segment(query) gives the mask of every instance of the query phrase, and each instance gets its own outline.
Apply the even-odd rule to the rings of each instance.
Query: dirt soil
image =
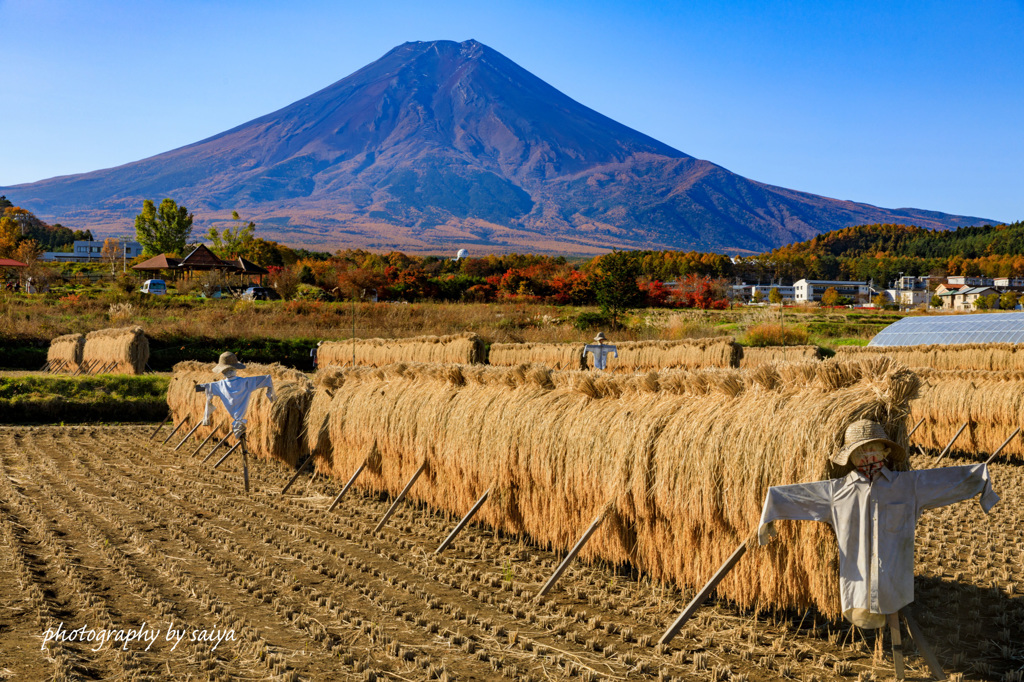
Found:
[[[573,565],[548,597],[538,604],[533,596],[560,560],[556,553],[472,524],[441,557],[433,554],[456,520],[404,503],[377,537],[371,533],[390,501],[353,490],[330,515],[325,511],[341,486],[340,481],[303,476],[286,497],[279,493],[292,472],[277,463],[251,462],[253,493],[243,493],[238,453],[217,469],[190,455],[197,444],[185,443],[178,452],[149,439],[156,425],[124,427],[0,427],[0,680],[220,680],[633,679],[776,680],[888,679],[894,675],[888,637],[824,621],[813,613],[755,613],[712,602],[667,647],[655,643],[693,595],[606,565]],[[916,615],[946,670],[961,679],[1021,680],[1024,667],[1024,467],[996,464],[992,472],[1003,502],[987,517],[973,501],[926,513],[919,523]],[[110,642],[78,641],[89,634],[130,631],[159,631],[156,641]],[[928,680],[927,668],[904,634],[909,679]],[[60,625],[73,635],[44,644],[44,635]],[[167,641],[169,628],[185,633],[179,644]]]

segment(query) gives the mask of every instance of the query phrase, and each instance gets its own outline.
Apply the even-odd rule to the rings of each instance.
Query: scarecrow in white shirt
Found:
[[[775,520],[811,520],[827,522],[834,528],[838,542],[842,614],[852,623],[863,628],[874,629],[892,621],[900,609],[913,601],[914,573],[914,537],[916,521],[923,510],[947,505],[981,494],[980,503],[986,514],[1000,499],[993,489],[986,464],[981,464],[910,471],[894,471],[889,468],[890,457],[905,458],[903,448],[888,438],[881,424],[865,419],[850,424],[845,433],[845,445],[831,460],[838,466],[852,465],[854,469],[845,477],[809,483],[770,487],[762,513],[758,534],[760,545],[767,544],[776,533],[772,525]]]
[[[612,354],[617,360],[618,356],[616,346],[612,344],[604,344],[605,338],[603,332],[599,332],[595,338],[596,344],[588,344],[584,346],[581,359],[585,368],[586,364],[586,355],[589,351],[594,357],[594,369],[606,370],[608,354]]]
[[[269,401],[273,402],[275,398],[271,376],[266,375],[247,377],[238,377],[235,370],[246,368],[232,352],[226,352],[220,355],[219,361],[212,371],[223,374],[225,378],[219,381],[197,385],[197,390],[206,390],[206,405],[203,422],[204,426],[209,425],[214,408],[213,399],[218,396],[232,420],[232,430],[240,440],[246,433],[246,421],[245,416],[252,394],[257,390],[266,388]]]

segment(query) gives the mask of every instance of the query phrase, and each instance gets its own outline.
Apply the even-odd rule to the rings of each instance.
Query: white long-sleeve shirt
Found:
[[[852,622],[863,627],[881,627],[884,614],[891,614],[913,601],[914,569],[914,538],[916,521],[924,509],[943,506],[981,494],[980,503],[986,513],[999,501],[985,464],[896,472],[884,467],[872,483],[856,470],[842,478],[809,483],[771,487],[766,497],[758,532],[760,544],[764,545],[776,534],[771,524],[778,519],[827,521],[835,530],[839,546],[841,603],[844,615]]]
[[[272,377],[268,375],[247,377],[228,377],[219,381],[200,385],[206,392],[206,404],[203,425],[209,425],[213,410],[213,398],[218,396],[232,420],[232,429],[237,432],[237,427],[242,426],[246,423],[245,415],[253,392],[261,388],[267,389],[267,395],[272,403],[275,399]]]
[[[618,357],[616,345],[606,344],[586,344],[583,350],[583,358],[589,352],[594,355],[594,368],[602,370],[606,369],[607,356],[612,353],[617,360]]]

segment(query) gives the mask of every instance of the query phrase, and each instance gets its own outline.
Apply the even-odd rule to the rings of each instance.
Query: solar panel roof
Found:
[[[1024,312],[1008,312],[1004,313],[983,313],[905,318],[886,327],[869,342],[868,346],[903,346],[927,344],[1008,343],[1024,343]]]

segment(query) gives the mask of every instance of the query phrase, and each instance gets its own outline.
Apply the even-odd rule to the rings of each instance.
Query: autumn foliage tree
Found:
[[[183,206],[179,207],[173,199],[164,198],[158,209],[152,200],[144,200],[142,212],[135,217],[136,237],[143,248],[145,255],[150,256],[166,253],[182,256],[192,231],[193,215]]]

